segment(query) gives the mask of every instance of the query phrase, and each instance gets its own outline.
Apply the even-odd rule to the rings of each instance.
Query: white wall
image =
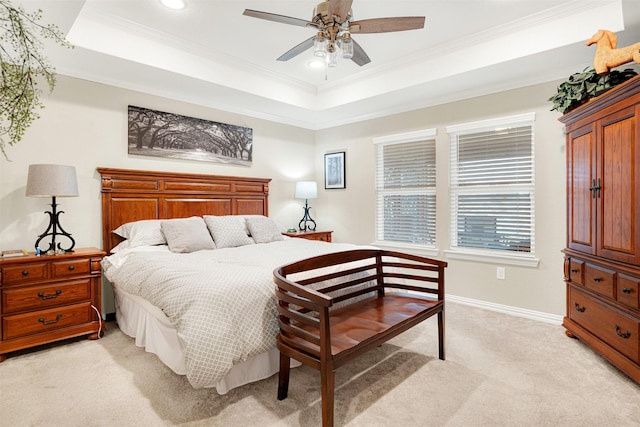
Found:
[[[58,76],[58,83],[53,93],[42,98],[46,108],[40,110],[40,117],[28,130],[22,141],[7,150],[11,162],[0,158],[0,250],[23,248],[33,251],[36,238],[45,230],[49,218],[43,212],[50,209],[51,198],[29,198],[25,196],[28,165],[40,163],[68,164],[76,167],[80,196],[76,198],[58,198],[61,225],[76,240],[76,247],[92,246],[102,248],[100,175],[96,172],[96,167],[107,167],[232,175],[271,178],[269,215],[285,226],[295,227],[303,213],[298,200],[293,199],[295,181],[314,179],[314,135],[311,131],[211,109],[64,76]],[[252,163],[251,167],[205,162],[165,159],[157,157],[129,156],[127,152],[127,105],[132,105],[253,128],[254,142]],[[111,313],[115,311],[110,284],[103,280],[103,313]],[[64,247],[67,240],[60,240]]]
[[[369,244],[375,240],[375,204],[374,171],[375,149],[372,139],[379,136],[436,128],[437,182],[437,244],[441,258],[449,262],[446,276],[447,293],[461,297],[557,315],[565,312],[565,288],[563,280],[563,258],[561,252],[565,242],[565,139],[563,126],[557,120],[559,113],[549,111],[551,104],[546,100],[555,93],[558,82],[549,83],[472,99],[322,131],[316,132],[316,180],[323,182],[323,155],[330,152],[346,151],[346,190],[321,190],[322,204],[318,207],[317,220],[321,227],[335,230],[334,241],[349,241],[361,244]],[[506,265],[506,280],[496,279],[496,264],[448,259],[442,251],[449,248],[449,138],[444,128],[449,125],[524,113],[535,112],[536,218],[535,248],[540,262],[536,269]]]
[[[292,198],[296,180],[316,178],[319,189],[319,198],[311,201],[312,215],[321,230],[334,230],[334,241],[367,244],[374,241],[374,137],[437,127],[438,188],[437,242],[440,250],[448,249],[448,159],[449,141],[444,129],[447,125],[534,111],[536,115],[535,134],[536,166],[536,255],[541,259],[538,268],[507,267],[505,280],[496,280],[496,264],[450,260],[447,275],[447,293],[462,297],[558,315],[564,314],[565,291],[562,279],[562,250],[565,239],[565,180],[564,133],[556,112],[550,112],[547,100],[555,91],[555,82],[315,132],[68,77],[59,76],[55,91],[44,99],[46,107],[20,143],[8,149],[11,162],[0,159],[0,249],[25,248],[32,250],[36,238],[46,228],[49,199],[27,198],[25,193],[28,165],[36,163],[55,163],[75,165],[78,173],[80,198],[59,198],[62,226],[75,237],[77,247],[90,246],[102,247],[101,238],[100,184],[96,166],[263,177],[270,178],[270,215],[287,227],[296,226],[302,215],[300,201]],[[254,159],[251,167],[127,155],[127,108],[128,104],[254,128]],[[346,190],[323,190],[323,159],[325,152],[346,151]]]
[[[96,167],[107,167],[248,176],[270,178],[270,215],[287,227],[297,225],[302,209],[293,196],[295,181],[302,179],[312,179],[314,175],[314,133],[307,130],[202,107],[64,76],[58,76],[58,83],[53,93],[44,97],[45,108],[39,111],[41,116],[28,130],[22,141],[7,150],[11,161],[0,159],[0,250],[15,248],[33,249],[36,238],[46,227],[49,218],[43,212],[49,209],[50,198],[25,198],[28,165],[39,163],[73,164],[77,169],[80,198],[58,198],[59,209],[65,211],[60,216],[61,225],[75,238],[77,247],[92,246],[102,248],[100,182]],[[127,154],[127,105],[132,105],[253,128],[254,141],[253,162],[250,167],[217,163],[166,159],[157,157],[131,156]]]

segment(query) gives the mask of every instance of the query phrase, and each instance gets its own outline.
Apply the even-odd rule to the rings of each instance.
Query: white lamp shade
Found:
[[[79,196],[77,181],[76,170],[74,166],[47,164],[35,164],[29,166],[28,177],[26,191],[26,196],[33,197],[75,197]]]
[[[296,183],[295,195],[294,196],[295,198],[306,199],[310,199],[317,198],[317,185],[315,181],[302,181]]]

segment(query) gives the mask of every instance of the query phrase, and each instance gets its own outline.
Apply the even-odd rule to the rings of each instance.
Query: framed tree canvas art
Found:
[[[333,153],[325,154],[324,160],[325,174],[325,189],[342,189],[346,188],[345,171],[345,152]]]
[[[253,130],[249,128],[171,113],[133,106],[128,106],[128,154],[204,161],[251,166],[252,160]]]

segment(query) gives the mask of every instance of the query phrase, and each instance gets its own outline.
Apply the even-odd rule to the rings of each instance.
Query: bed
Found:
[[[111,254],[102,261],[103,273],[114,289],[117,324],[124,333],[134,338],[135,344],[154,354],[176,374],[185,375],[194,388],[215,388],[221,395],[236,387],[271,376],[278,371],[278,353],[274,345],[277,331],[275,287],[272,272],[277,266],[308,257],[355,248],[355,245],[330,243],[283,236],[275,223],[268,218],[269,179],[103,168],[98,168],[102,181],[102,229],[104,250]]]

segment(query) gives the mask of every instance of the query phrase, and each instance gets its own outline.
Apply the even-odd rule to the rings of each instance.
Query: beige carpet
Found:
[[[337,371],[336,426],[640,426],[640,386],[629,379],[577,340],[567,338],[562,327],[455,304],[447,303],[447,361],[437,360],[436,319],[431,319]],[[113,324],[108,324],[107,334],[100,341],[77,340],[11,356],[0,365],[0,426],[320,426],[319,374],[305,366],[292,370],[289,397],[283,401],[276,400],[277,377],[242,387],[222,396],[211,390],[194,390],[184,378],[176,375],[150,354],[139,348]]]

